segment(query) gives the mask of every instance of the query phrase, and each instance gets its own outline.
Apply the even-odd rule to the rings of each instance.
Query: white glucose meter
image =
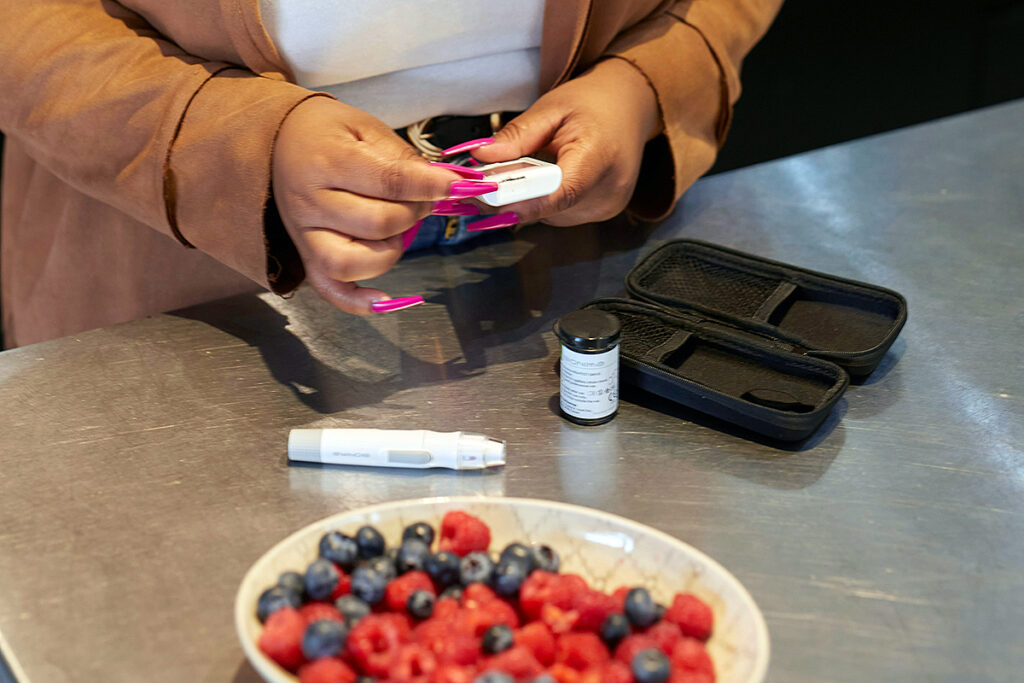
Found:
[[[562,174],[560,167],[554,164],[527,157],[515,160],[478,166],[474,169],[484,173],[486,181],[497,183],[498,190],[475,198],[486,204],[496,207],[544,196],[555,192],[561,184]]]

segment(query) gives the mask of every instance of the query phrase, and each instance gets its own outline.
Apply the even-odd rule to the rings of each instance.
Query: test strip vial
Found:
[[[560,372],[560,410],[565,418],[577,424],[589,426],[603,424],[613,419],[618,408],[619,358],[619,343],[621,335],[621,324],[615,316],[597,309],[585,309],[569,313],[557,320],[554,326],[554,333],[561,343]]]

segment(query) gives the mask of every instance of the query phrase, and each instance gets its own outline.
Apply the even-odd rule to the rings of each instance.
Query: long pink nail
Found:
[[[470,204],[465,204],[455,201],[446,200],[437,202],[434,205],[431,213],[434,215],[445,216],[466,216],[477,215],[481,212],[477,206]]]
[[[382,313],[400,310],[425,303],[423,297],[419,296],[412,296],[410,297],[403,297],[379,301],[371,303],[371,310],[375,313]]]
[[[452,171],[467,179],[478,180],[484,179],[485,175],[483,172],[454,164],[442,162],[432,162],[428,165]]]
[[[471,166],[478,166],[482,163],[473,158],[468,158],[470,159],[467,159],[466,163]]]
[[[516,225],[519,221],[519,216],[513,212],[507,212],[494,215],[484,219],[472,223],[466,226],[466,231],[483,231],[510,227]]]
[[[453,146],[443,150],[441,154],[444,156],[448,156],[468,151],[494,143],[494,137],[486,137],[467,141]]]
[[[402,246],[403,252],[407,250],[414,241],[423,222],[423,218],[411,227],[402,233]]]
[[[452,183],[449,190],[449,199],[453,200],[466,199],[490,193],[496,191],[498,187],[497,183],[489,182],[466,180],[460,180]]]

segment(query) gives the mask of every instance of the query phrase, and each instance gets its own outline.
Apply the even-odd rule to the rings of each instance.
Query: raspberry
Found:
[[[559,577],[564,590],[570,593],[574,593],[578,591],[585,591],[591,589],[583,577],[576,574],[567,573],[565,574],[560,574]]]
[[[441,666],[436,670],[431,683],[473,683],[476,675],[474,668],[446,664]]]
[[[588,589],[572,593],[572,609],[579,613],[579,618],[574,627],[579,630],[598,631],[606,618],[611,614],[617,611],[618,604],[614,597],[592,589]]]
[[[339,659],[335,658],[322,658],[302,666],[298,672],[299,683],[355,683],[357,675],[349,666]]]
[[[614,654],[615,659],[629,666],[636,654],[645,649],[658,649],[658,642],[646,635],[642,634],[634,634],[623,639],[616,648]]]
[[[330,596],[330,600],[336,600],[341,597],[350,593],[351,593],[351,576],[339,567],[337,566],[339,575],[337,584]]]
[[[573,668],[561,663],[556,663],[548,669],[547,673],[559,683],[581,683],[581,675]]]
[[[258,646],[261,651],[278,664],[289,671],[294,671],[306,661],[302,651],[302,637],[308,624],[297,609],[286,607],[278,610],[268,617],[258,641]]]
[[[696,638],[684,637],[674,647],[670,658],[673,671],[692,672],[710,674],[713,681],[714,675],[714,668],[713,663],[702,642]]]
[[[617,612],[624,612],[626,596],[632,588],[628,586],[622,586],[613,591],[612,596],[617,602]]]
[[[495,625],[502,624],[514,629],[519,626],[519,619],[514,609],[506,602],[496,599],[475,607],[461,609],[455,620],[456,625],[464,632],[480,638],[486,630]]]
[[[477,582],[466,586],[463,592],[462,601],[462,606],[473,608],[499,599],[497,595],[491,588],[484,584]]]
[[[527,648],[521,645],[516,645],[493,656],[484,659],[481,670],[486,671],[492,670],[505,672],[517,679],[528,679],[540,675],[545,669]]]
[[[428,591],[431,595],[436,595],[433,583],[427,574],[422,571],[411,571],[395,579],[386,586],[385,601],[388,607],[395,611],[405,611],[409,597],[418,590]]]
[[[575,626],[579,618],[579,614],[572,610],[565,611],[551,604],[545,604],[541,609],[540,621],[549,627],[554,634],[562,634],[571,631]]]
[[[616,660],[612,660],[601,666],[589,668],[584,674],[581,683],[633,683],[633,675],[628,666]]]
[[[664,618],[680,627],[682,634],[705,641],[710,637],[713,627],[713,614],[711,608],[693,594],[675,594],[671,605],[667,611]]]
[[[450,619],[456,614],[459,608],[459,603],[456,599],[440,597],[436,602],[434,609],[433,616],[443,619]]]
[[[348,649],[362,670],[374,676],[386,676],[396,658],[400,647],[405,643],[408,637],[408,625],[405,619],[396,614],[372,614],[363,618],[352,629],[347,639]]]
[[[416,644],[405,644],[399,650],[389,673],[389,680],[395,683],[430,683],[438,666],[436,658],[428,649]]]
[[[490,545],[490,530],[484,522],[478,518],[463,511],[449,511],[444,515],[441,525],[441,534],[438,546],[439,550],[452,552],[461,557],[471,552],[476,551],[486,552]]]
[[[596,634],[588,632],[563,634],[558,640],[556,647],[556,660],[581,672],[591,667],[604,664],[611,658],[607,649]]]
[[[527,648],[542,665],[549,666],[554,662],[556,651],[556,644],[555,637],[547,626],[540,622],[532,622],[525,625],[516,632],[515,642]]]
[[[316,621],[325,620],[344,622],[345,620],[342,614],[334,605],[324,602],[311,602],[300,607],[298,611],[306,621],[307,624],[311,624]]]
[[[657,644],[657,648],[667,656],[671,654],[675,646],[683,636],[683,634],[679,627],[669,621],[663,620],[644,631],[644,635],[652,639]]]
[[[520,590],[520,606],[526,616],[533,620],[539,619],[544,604],[549,604],[568,611],[572,606],[572,595],[569,584],[561,580],[560,575],[540,570],[534,570],[523,584]]]

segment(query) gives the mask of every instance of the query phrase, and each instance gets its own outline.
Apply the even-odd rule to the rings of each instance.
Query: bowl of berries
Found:
[[[337,514],[303,528],[274,546],[248,570],[234,602],[236,629],[245,654],[260,675],[270,683],[710,683],[761,683],[768,665],[769,643],[764,618],[744,586],[717,562],[676,538],[622,517],[570,504],[515,498],[450,497],[391,502]]]

